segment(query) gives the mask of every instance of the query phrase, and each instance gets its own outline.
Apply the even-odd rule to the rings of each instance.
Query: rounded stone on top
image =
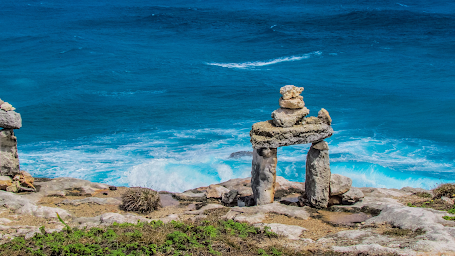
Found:
[[[287,85],[285,86],[280,88],[280,94],[282,94],[282,98],[285,100],[289,99],[294,98],[300,95],[300,93],[305,89],[302,87],[297,87],[293,85]]]

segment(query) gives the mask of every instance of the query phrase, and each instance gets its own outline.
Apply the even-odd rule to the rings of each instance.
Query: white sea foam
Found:
[[[218,66],[227,68],[246,69],[271,65],[284,62],[288,62],[297,61],[310,58],[312,56],[318,56],[322,54],[322,52],[318,51],[316,51],[311,53],[300,55],[290,56],[286,57],[282,57],[265,61],[246,62],[240,63],[206,63],[207,65]]]
[[[139,90],[135,91],[124,91],[116,92],[98,91],[94,91],[89,93],[94,94],[101,96],[108,97],[118,97],[135,95],[142,94],[142,95],[147,94],[147,95],[156,94],[162,94],[168,92],[165,90],[148,90],[150,91],[144,90]]]
[[[118,134],[89,138],[84,138],[74,141],[46,142],[20,146],[21,167],[37,176],[52,177],[68,176],[116,185],[150,187],[158,190],[181,191],[224,181],[234,178],[250,177],[251,167],[251,157],[229,158],[230,153],[241,151],[251,151],[251,145],[249,141],[249,128],[243,129],[199,129],[159,131],[141,134]],[[348,137],[353,131],[338,131],[336,139],[329,139],[331,166],[332,172],[352,177],[354,186],[372,186],[394,188],[409,186],[429,188],[440,182],[451,182],[450,175],[454,171],[455,161],[438,161],[427,158],[431,154],[437,156],[451,154],[453,150],[438,146],[432,146],[431,142],[418,140],[400,140],[363,137]],[[278,149],[278,159],[277,174],[293,181],[304,181],[306,155],[310,145],[296,145],[291,147],[286,147]],[[441,173],[442,179],[430,178],[436,172]]]
[[[408,5],[399,3],[395,3],[398,5],[405,7],[410,7]]]

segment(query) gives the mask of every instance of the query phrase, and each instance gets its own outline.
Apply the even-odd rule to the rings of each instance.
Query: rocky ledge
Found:
[[[319,210],[302,205],[302,196],[305,189],[304,183],[288,181],[278,176],[274,203],[256,206],[245,207],[252,193],[250,178],[236,179],[180,193],[159,192],[162,208],[148,214],[137,214],[120,210],[121,195],[131,188],[117,187],[73,178],[35,179],[34,185],[37,192],[27,192],[17,193],[0,191],[0,241],[3,243],[17,236],[31,237],[39,231],[39,226],[45,226],[48,232],[59,231],[64,228],[57,219],[57,212],[71,227],[84,227],[105,226],[114,223],[160,220],[167,222],[174,220],[193,220],[206,218],[212,209],[224,209],[225,213],[222,218],[249,223],[261,228],[267,225],[280,236],[279,241],[298,251],[311,251],[316,249],[329,250],[350,255],[408,255],[449,253],[455,253],[455,222],[443,219],[442,216],[454,216],[446,212],[425,208],[408,207],[404,203],[418,192],[432,193],[421,189],[405,188],[400,190],[376,188],[353,188],[348,180],[333,174],[330,189],[331,200],[344,200],[341,205],[333,205],[327,209]],[[356,199],[348,199],[345,195],[350,193],[364,196]],[[395,230],[407,231],[397,236]]]

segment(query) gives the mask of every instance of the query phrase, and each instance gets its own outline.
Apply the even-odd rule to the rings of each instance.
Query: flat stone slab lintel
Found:
[[[305,120],[302,125],[296,125],[286,128],[274,126],[272,120],[255,123],[250,132],[252,147],[258,149],[261,148],[275,148],[292,145],[312,143],[317,142],[329,137],[333,134],[333,130],[331,126],[317,118],[310,118],[307,123]]]

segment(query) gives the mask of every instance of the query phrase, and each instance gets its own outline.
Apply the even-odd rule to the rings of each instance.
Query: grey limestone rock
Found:
[[[274,200],[276,177],[277,153],[277,148],[263,148],[261,149],[254,149],[253,153],[251,185],[253,192],[254,197],[254,201],[259,205],[272,203]]]
[[[0,190],[0,208],[3,207],[7,208],[11,210],[17,210],[26,205],[27,204],[31,203],[31,201],[27,199],[20,195],[14,193],[3,191]]]
[[[306,120],[312,120],[311,118],[307,118],[302,125],[297,125],[287,128],[274,126],[272,120],[256,123],[252,126],[252,130],[250,131],[251,141],[253,148],[275,148],[292,145],[318,142],[333,135],[333,130],[331,126],[325,123],[320,122],[320,118],[313,118],[317,121],[309,124]]]
[[[349,191],[351,187],[352,183],[352,179],[348,177],[342,175],[336,174],[331,174],[330,185],[330,196],[339,195],[343,194]]]
[[[61,218],[65,218],[71,216],[71,214],[67,211],[63,209],[59,208],[43,206],[38,206],[34,204],[30,203],[28,203],[16,211],[17,212],[15,213],[32,215],[37,217],[52,218],[57,218],[57,213]]]
[[[43,182],[36,182],[36,184],[41,186],[40,190],[37,194],[41,196],[91,196],[97,193],[105,191],[109,191],[109,185],[87,181],[85,180],[74,178],[64,177],[56,178],[49,181]]]
[[[224,194],[223,194],[221,202],[225,205],[229,205],[228,206],[235,204],[236,206],[237,202],[237,198],[238,194],[239,194],[237,190],[233,189],[228,192]]]
[[[207,198],[212,198],[221,199],[224,194],[230,192],[228,191],[230,190],[225,187],[220,185],[218,185],[213,184],[208,187],[206,192],[207,194]]]
[[[178,193],[177,193],[173,195],[177,200],[188,201],[201,201],[199,202],[205,201],[207,200],[206,193],[195,193],[187,191],[188,192]]]
[[[14,133],[13,129],[4,129],[0,131],[0,176],[9,176],[14,177],[15,175],[20,173],[19,160],[17,149],[17,139]]]
[[[180,204],[178,200],[174,199],[172,196],[172,194],[159,194],[160,198],[160,201],[163,208],[168,207],[176,206]]]
[[[278,127],[285,127],[283,128],[291,127],[297,124],[300,124],[304,117],[309,114],[309,110],[307,108],[303,107],[304,108],[296,109],[280,108],[272,112],[271,116],[273,119],[273,124]]]
[[[329,156],[329,150],[320,150],[316,148],[328,148],[327,142],[323,141],[318,143],[313,144],[310,149],[307,156],[306,167],[306,173],[305,190],[307,199],[309,203],[313,206],[317,208],[327,208],[329,200],[330,177],[331,179]]]
[[[353,204],[363,199],[364,198],[364,194],[363,193],[360,189],[353,187],[351,187],[350,190],[345,193],[341,195],[342,199],[342,204],[348,205]]]
[[[268,204],[249,207],[235,207],[231,208],[231,211],[249,215],[260,213],[274,213],[287,216],[306,220],[310,217],[310,213],[307,211],[308,207],[299,207],[283,205],[278,202],[274,202],[270,204]]]
[[[0,110],[0,126],[1,128],[12,129],[20,129],[22,126],[22,122],[21,115],[18,113],[14,111],[8,111]]]

